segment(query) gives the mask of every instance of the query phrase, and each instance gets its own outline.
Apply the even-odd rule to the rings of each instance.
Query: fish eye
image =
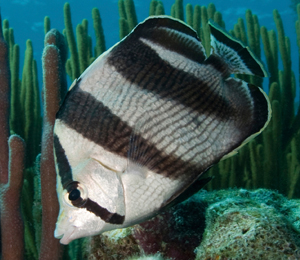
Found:
[[[69,194],[69,197],[68,197],[70,201],[72,201],[77,200],[80,196],[81,193],[80,192],[78,189],[76,189],[72,190]]]
[[[84,185],[78,182],[72,182],[68,184],[65,189],[64,199],[66,203],[70,206],[74,207],[82,207],[86,202],[88,197],[87,196],[87,191]]]

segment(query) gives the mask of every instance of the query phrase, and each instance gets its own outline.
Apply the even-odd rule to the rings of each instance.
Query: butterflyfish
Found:
[[[211,52],[208,58],[202,44],[196,33],[191,27],[176,19],[165,16],[150,17],[136,26],[129,35],[98,57],[71,86],[57,114],[54,129],[54,153],[57,175],[57,192],[60,208],[54,236],[64,245],[77,238],[95,235],[110,230],[127,227],[144,221],[154,216],[178,199],[196,184],[202,174],[214,164],[236,153],[239,148],[263,131],[270,119],[271,111],[268,98],[261,88],[231,76],[233,74],[245,74],[263,77],[267,76],[264,66],[246,46],[213,23],[209,22],[211,34]]]

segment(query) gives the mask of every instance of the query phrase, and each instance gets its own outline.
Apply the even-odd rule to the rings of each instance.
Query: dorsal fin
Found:
[[[168,16],[154,16],[147,19],[136,27],[131,34],[138,38],[140,38],[151,41],[151,42],[160,46],[167,50],[175,52],[187,58],[202,64],[206,57],[205,50],[199,39],[195,30],[186,24],[179,20]]]
[[[216,56],[221,57],[227,65],[228,70],[230,74],[236,73],[237,74],[243,74],[254,75],[267,78],[268,74],[264,67],[262,63],[259,59],[255,57],[254,53],[246,46],[240,41],[232,36],[228,33],[222,28],[211,21],[209,23],[211,34],[211,39],[212,55],[207,59],[206,63],[216,64],[221,65],[217,63],[222,59],[217,59]]]

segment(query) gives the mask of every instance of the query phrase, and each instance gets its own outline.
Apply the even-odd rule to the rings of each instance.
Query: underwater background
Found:
[[[39,68],[41,65],[41,57],[43,48],[44,28],[44,17],[48,15],[51,19],[51,28],[55,28],[61,31],[64,29],[64,23],[63,6],[65,2],[60,0],[49,1],[35,0],[10,0],[1,2],[1,11],[3,19],[9,19],[11,27],[15,30],[15,42],[20,45],[20,52],[21,60],[23,60],[26,46],[25,44],[27,39],[31,39],[33,43],[34,57],[37,61]],[[221,12],[227,29],[232,29],[237,21],[239,17],[245,17],[246,10],[249,9],[258,16],[261,25],[265,26],[270,30],[275,28],[275,24],[272,13],[274,9],[280,10],[280,14],[284,23],[285,34],[291,39],[291,50],[294,54],[297,50],[295,29],[294,24],[297,18],[295,8],[295,1],[277,1],[266,0],[262,1],[252,0],[247,2],[230,0],[231,1],[214,1],[217,10]],[[119,41],[119,24],[118,1],[89,0],[84,2],[75,0],[69,2],[72,9],[72,20],[74,27],[85,18],[89,20],[88,30],[94,41],[95,40],[91,18],[91,10],[95,7],[99,8],[102,20],[102,24],[105,34],[106,47],[109,48]],[[139,22],[143,21],[149,14],[149,5],[150,1],[135,1],[135,5],[138,21]],[[167,0],[163,2],[166,14],[171,15],[171,7],[174,2],[173,0]],[[193,1],[183,1],[184,4],[189,3],[193,5],[208,5],[211,1],[191,0]],[[296,71],[298,64],[297,56],[291,64]],[[41,84],[41,70],[39,70],[39,81]]]
[[[299,84],[300,8],[296,1],[184,1],[180,0],[146,1],[129,0],[109,1],[68,1],[11,0],[1,2],[2,28],[0,44],[0,137],[1,259],[143,259],[150,255],[156,259],[300,259],[300,137]],[[130,228],[110,232],[91,238],[79,239],[64,247],[53,236],[58,209],[55,187],[55,173],[52,149],[52,130],[56,112],[71,82],[98,56],[129,33],[134,26],[150,15],[171,15],[186,22],[198,32],[208,54],[210,50],[208,19],[213,20],[247,45],[265,64],[270,76],[263,80],[250,76],[236,76],[263,88],[268,93],[273,112],[270,124],[263,133],[240,150],[239,154],[215,165],[205,176],[214,176],[213,180],[203,190],[188,200],[172,208],[153,219]],[[6,49],[3,37],[8,44]]]

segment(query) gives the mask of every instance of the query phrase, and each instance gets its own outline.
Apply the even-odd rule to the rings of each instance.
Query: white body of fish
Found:
[[[127,37],[100,56],[72,85],[57,115],[54,132],[54,145],[57,175],[57,192],[60,205],[60,211],[54,236],[61,239],[61,243],[66,244],[77,238],[98,234],[112,229],[126,227],[143,221],[153,216],[173,201],[192,185],[209,167],[232,154],[243,145],[262,131],[270,120],[270,106],[267,98],[261,89],[238,79],[231,78],[229,74],[240,73],[262,76],[266,75],[262,65],[253,55],[249,49],[216,26],[210,24],[212,35],[212,54],[207,58],[204,49],[194,30],[180,21],[166,16],[148,18],[134,29]]]

